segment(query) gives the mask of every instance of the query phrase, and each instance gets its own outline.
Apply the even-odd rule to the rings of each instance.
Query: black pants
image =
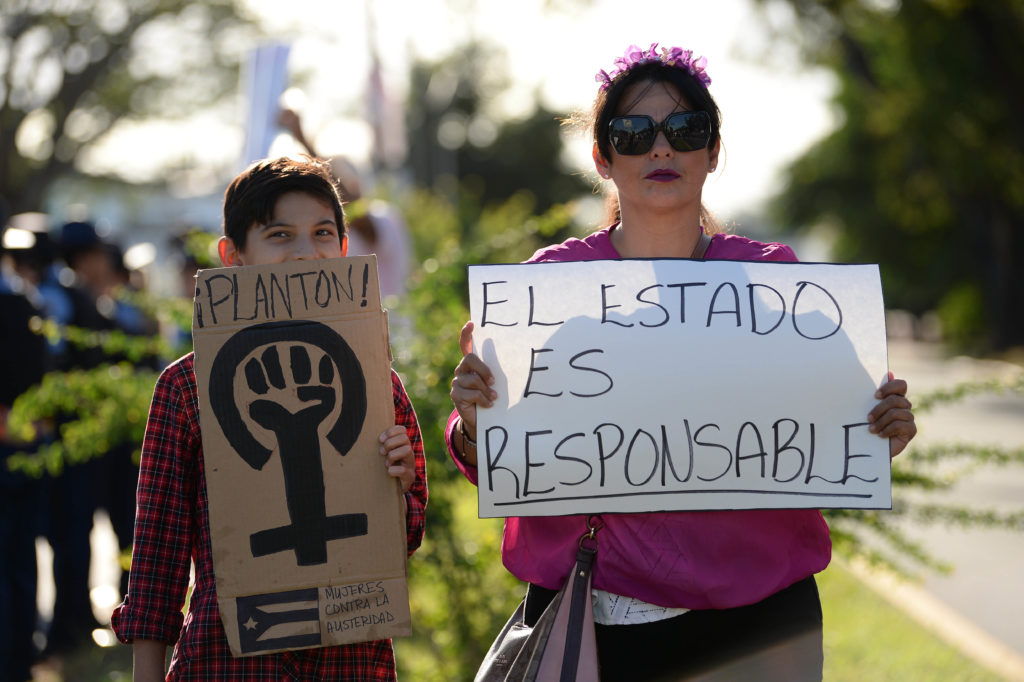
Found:
[[[821,680],[823,663],[821,607],[815,580],[809,577],[753,605],[721,610],[694,610],[669,619],[636,625],[595,625],[602,682],[700,680],[777,680],[789,682]],[[530,625],[534,624],[556,592],[530,584],[527,595],[525,621]]]
[[[37,618],[37,570],[35,540],[38,529],[38,516],[40,500],[40,484],[32,479],[7,471],[7,457],[19,449],[0,445],[0,511],[0,680],[18,682],[32,679],[31,668],[35,658],[33,639]]]
[[[53,576],[55,591],[53,618],[47,634],[47,644],[43,655],[67,653],[82,644],[92,644],[91,631],[98,626],[92,611],[89,586],[89,576],[91,557],[90,535],[95,507],[96,473],[99,461],[93,460],[84,463],[67,466],[60,475],[44,480],[47,510],[46,536],[53,550]]]

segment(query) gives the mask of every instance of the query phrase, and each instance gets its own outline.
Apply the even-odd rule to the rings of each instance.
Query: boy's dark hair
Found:
[[[332,206],[340,235],[345,233],[344,215],[337,187],[327,163],[308,155],[261,160],[254,163],[236,177],[225,191],[223,209],[223,232],[239,250],[245,248],[249,229],[255,224],[266,224],[271,221],[276,204],[281,195],[295,191],[306,193]]]

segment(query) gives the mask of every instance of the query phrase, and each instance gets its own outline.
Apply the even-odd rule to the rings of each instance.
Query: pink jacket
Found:
[[[746,510],[740,511],[669,512],[602,514],[603,527],[598,534],[599,554],[593,576],[593,587],[664,606],[695,609],[728,608],[754,603],[827,567],[831,554],[830,531],[818,510]],[[560,589],[572,567],[579,536],[586,530],[586,516],[507,517],[502,544],[503,565],[517,578],[552,589]],[[797,262],[793,251],[784,244],[759,242],[735,235],[715,234],[705,255],[705,259]],[[609,227],[580,240],[574,239],[538,250],[528,262],[576,261],[621,258],[609,239]],[[453,410],[446,429],[446,439],[453,461],[472,483],[477,484],[477,470],[458,459],[451,444],[458,415]]]

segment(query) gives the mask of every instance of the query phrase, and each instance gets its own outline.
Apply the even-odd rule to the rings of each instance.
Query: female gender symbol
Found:
[[[311,383],[312,373],[308,352],[303,346],[290,346],[291,371],[298,386],[296,393],[305,405],[294,413],[273,400],[259,399],[250,404],[249,415],[256,423],[275,433],[280,450],[290,524],[253,533],[250,537],[250,548],[254,557],[294,549],[298,565],[321,564],[327,561],[327,541],[367,534],[367,517],[365,512],[326,516],[324,483],[318,430],[322,421],[332,412],[336,402],[335,390],[332,386],[335,366],[340,374],[343,402],[338,418],[327,434],[328,440],[343,457],[354,444],[360,433],[367,411],[365,378],[357,357],[342,337],[325,324],[311,321],[299,322],[290,321],[253,325],[238,332],[225,343],[214,360],[209,381],[210,406],[231,446],[253,468],[260,471],[273,453],[252,435],[242,417],[234,392],[235,376],[243,360],[260,346],[269,346],[261,356],[262,365],[253,358],[246,363],[244,370],[250,389],[261,395],[269,391],[264,375],[276,389],[284,389],[286,384],[277,349],[295,343],[312,345],[326,352],[319,363],[318,384]]]

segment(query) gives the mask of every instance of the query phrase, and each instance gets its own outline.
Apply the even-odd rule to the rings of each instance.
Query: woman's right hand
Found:
[[[455,407],[459,414],[467,434],[471,440],[476,440],[476,427],[477,405],[491,407],[498,394],[491,388],[494,382],[494,376],[489,368],[472,350],[472,332],[475,324],[471,321],[465,324],[460,333],[460,346],[463,358],[455,370],[450,395]]]

